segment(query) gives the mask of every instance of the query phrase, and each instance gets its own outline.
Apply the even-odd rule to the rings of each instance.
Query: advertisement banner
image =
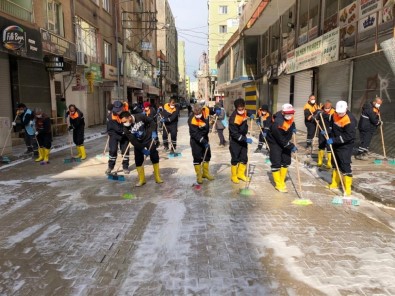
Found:
[[[382,0],[360,0],[359,13],[360,20],[358,24],[358,32],[363,32],[376,27],[377,22],[380,17],[381,11],[378,15],[376,12],[382,8]]]
[[[76,59],[76,51],[75,44],[72,43],[63,38],[60,37],[53,33],[41,28],[40,30],[41,34],[43,51],[56,55],[61,56],[70,60],[75,61]]]
[[[295,50],[296,62],[296,71],[299,71],[313,67],[318,66],[321,64],[322,49],[322,36],[300,47]]]
[[[287,53],[286,68],[286,72],[287,74],[291,73],[296,72],[296,63],[295,50],[293,50]]]
[[[323,35],[322,36],[322,59],[321,64],[325,64],[330,62],[337,61],[339,58],[339,40],[340,38],[339,29],[337,28]]]
[[[345,39],[355,35],[356,27],[357,23],[356,23],[358,16],[357,1],[354,1],[354,2],[342,9],[339,13],[339,27],[341,28],[340,33],[340,37],[341,39]]]

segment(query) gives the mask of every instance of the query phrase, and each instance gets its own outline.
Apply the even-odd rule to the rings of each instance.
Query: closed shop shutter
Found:
[[[333,105],[340,100],[348,100],[350,80],[350,76],[351,62],[349,61],[342,62],[330,63],[319,68],[318,83],[318,102],[323,103],[327,100],[331,100]]]
[[[13,117],[12,113],[11,86],[10,81],[10,77],[9,64],[8,55],[0,52],[0,117]]]
[[[378,53],[354,60],[353,81],[353,85],[351,106],[351,110],[358,120],[359,120],[363,104],[371,101],[377,95],[381,97],[383,101],[382,107],[380,109],[383,125],[383,129],[386,151],[387,156],[395,157],[395,119],[394,115],[395,105],[395,74],[392,70],[388,61],[383,53]],[[378,128],[371,142],[370,149],[373,152],[383,154],[380,132]]]
[[[277,105],[275,110],[273,110],[274,112],[282,110],[281,109],[283,104],[291,102],[290,101],[290,84],[291,76],[289,75],[285,75],[287,76],[281,76],[278,80],[278,92]]]
[[[26,60],[18,59],[18,73],[19,91],[20,101],[26,104],[30,108],[40,107],[47,115],[52,116],[51,98],[50,91],[49,79],[49,75],[45,68],[44,64],[30,61],[32,60]]]
[[[294,97],[295,119],[295,123],[297,130],[306,132],[306,127],[304,123],[304,113],[303,108],[312,92],[312,78],[313,74],[312,71],[303,71],[295,75],[295,84]]]

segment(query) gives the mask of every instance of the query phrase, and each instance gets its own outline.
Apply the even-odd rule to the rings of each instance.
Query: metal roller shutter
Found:
[[[12,116],[11,94],[11,88],[10,77],[9,64],[8,55],[6,54],[0,53],[0,117],[7,117],[11,118],[13,115]]]
[[[331,100],[333,105],[335,105],[337,101],[342,100],[348,101],[350,79],[350,75],[351,63],[349,60],[344,62],[330,63],[319,68],[318,87],[318,102],[323,103],[327,100]]]
[[[291,76],[289,75],[285,75],[287,76],[280,76],[278,85],[279,87],[278,91],[277,106],[276,110],[272,110],[275,112],[281,110],[282,105],[290,102],[290,84]]]
[[[303,108],[312,92],[312,79],[313,75],[312,71],[303,71],[295,75],[295,86],[294,97],[295,119],[295,123],[297,130],[306,132],[306,127],[304,123],[304,113]]]

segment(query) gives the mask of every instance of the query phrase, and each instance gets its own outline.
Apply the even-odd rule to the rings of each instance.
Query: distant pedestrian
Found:
[[[263,144],[265,143],[265,138],[267,137],[267,133],[271,130],[270,129],[272,118],[270,111],[269,113],[269,108],[267,104],[263,104],[261,107],[257,112],[256,120],[256,124],[260,127],[259,140],[258,145],[255,151],[253,152],[258,153],[262,151]],[[265,148],[268,149],[268,147]]]
[[[25,154],[29,154],[34,152],[38,147],[36,149],[35,136],[35,130],[34,115],[32,110],[28,108],[25,104],[21,103],[20,102],[17,106],[17,110],[16,114],[20,119],[21,123],[20,124],[24,130],[24,139],[27,150],[23,153]],[[19,125],[17,123],[13,122],[13,126]]]
[[[380,119],[380,108],[382,104],[382,100],[380,97],[376,97],[372,102],[367,103],[362,107],[362,111],[359,122],[358,126],[360,142],[358,149],[357,154],[354,158],[361,160],[365,160],[369,151],[369,147],[373,136],[377,129],[382,123]]]
[[[49,163],[49,157],[50,151],[52,144],[52,140],[51,119],[39,108],[34,109],[35,119],[35,136],[38,142],[39,148],[38,147],[39,157],[34,161],[38,162]]]
[[[307,130],[306,149],[312,149],[312,146],[313,138],[316,137],[316,122],[313,117],[315,112],[320,108],[316,103],[316,98],[314,95],[310,95],[307,103],[305,104],[304,109],[304,116],[305,120],[304,120]]]
[[[226,127],[227,123],[227,121],[224,125],[224,122],[226,115],[224,108],[223,108],[218,105],[217,104],[214,108],[216,119],[215,123],[216,125],[215,127],[218,134],[219,140],[220,141],[219,146],[224,147],[225,147],[226,141],[225,142],[224,131]]]
[[[78,153],[76,157],[77,158],[81,158],[82,160],[86,159],[86,153],[84,145],[84,133],[85,125],[84,116],[82,112],[73,104],[72,104],[68,106],[68,111],[66,112],[66,116],[69,117],[69,125],[68,130],[73,132],[73,141],[76,146]]]

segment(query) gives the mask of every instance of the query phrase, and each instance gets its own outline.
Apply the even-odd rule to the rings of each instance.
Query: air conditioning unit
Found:
[[[85,53],[81,51],[77,51],[77,64],[78,66],[82,66],[89,67],[90,65],[90,58]]]

